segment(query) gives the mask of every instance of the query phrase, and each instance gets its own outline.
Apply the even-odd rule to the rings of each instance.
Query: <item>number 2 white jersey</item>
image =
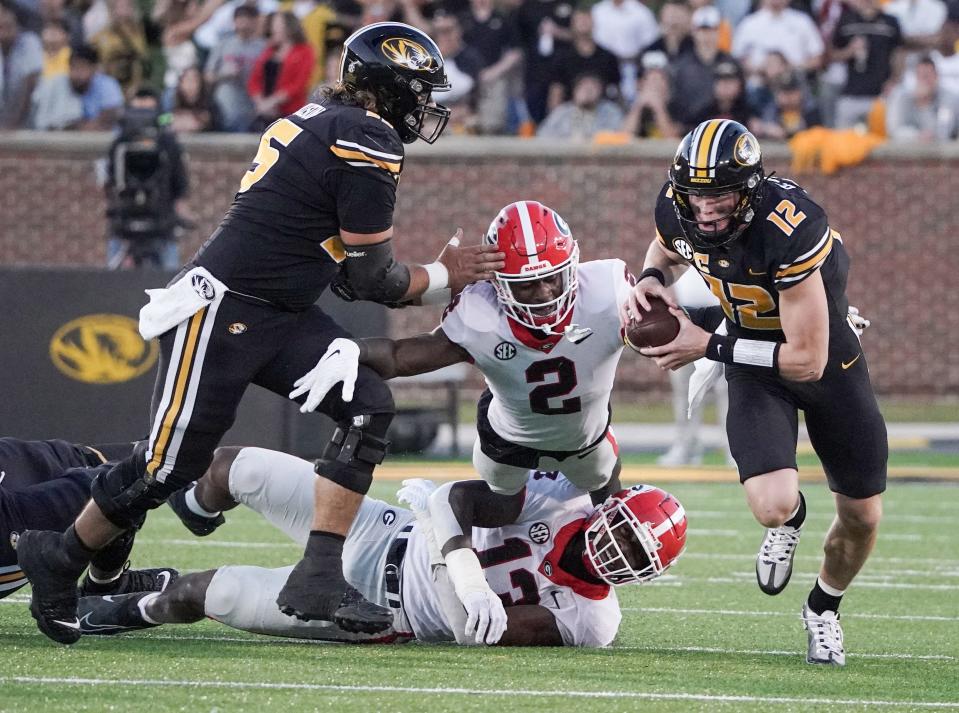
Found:
[[[559,568],[559,559],[569,540],[581,530],[582,520],[589,517],[594,509],[587,494],[573,485],[560,474],[536,472],[531,474],[527,487],[524,507],[516,523],[500,528],[473,528],[473,543],[490,587],[503,599],[506,606],[537,604],[546,608],[552,613],[566,645],[596,647],[607,646],[613,641],[620,625],[621,614],[615,591],[607,585],[587,583]],[[402,597],[405,612],[418,640],[453,640],[453,634],[441,608],[431,577],[427,544],[418,527],[414,527],[403,564]]]
[[[624,261],[617,259],[587,261],[578,266],[578,295],[571,319],[572,324],[592,332],[576,344],[568,338],[539,341],[524,327],[508,319],[498,302],[493,286],[487,282],[470,285],[448,307],[440,326],[448,338],[468,352],[482,373],[493,396],[488,413],[489,422],[498,435],[509,442],[541,450],[575,451],[586,447],[601,437],[608,423],[608,406],[616,369],[623,347],[618,307],[627,299],[632,282]]]

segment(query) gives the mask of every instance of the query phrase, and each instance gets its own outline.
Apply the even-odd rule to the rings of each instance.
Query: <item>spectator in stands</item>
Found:
[[[172,129],[178,133],[194,133],[212,130],[215,124],[213,108],[208,88],[202,73],[198,67],[191,67],[182,73],[175,88],[173,104],[171,109]]]
[[[225,0],[156,0],[151,15],[152,21],[162,28],[161,41],[166,68],[163,79],[163,87],[168,91],[173,91],[181,75],[189,68],[196,65],[198,61],[197,47],[192,40],[193,33],[211,17]]]
[[[747,99],[759,115],[771,110],[775,104],[775,92],[778,85],[785,76],[791,74],[792,70],[788,61],[780,51],[771,51],[767,53],[760,72],[747,81]]]
[[[918,140],[923,142],[948,141],[956,138],[959,118],[959,97],[941,87],[935,63],[931,57],[923,56],[916,65],[914,82],[901,82],[892,89],[887,105],[886,116],[886,127],[889,138],[896,140]]]
[[[586,73],[576,77],[571,100],[560,105],[548,115],[539,128],[537,134],[544,137],[582,140],[589,140],[598,133],[619,131],[623,121],[623,112],[616,103],[603,98],[603,82],[596,74]]]
[[[809,15],[789,7],[789,0],[761,0],[760,9],[744,18],[734,31],[732,55],[743,64],[748,75],[760,73],[767,52],[780,51],[792,66],[808,71],[819,69],[822,63],[824,46],[819,30]]]
[[[81,18],[82,16],[81,3],[71,0],[68,4],[63,0],[39,0],[37,4],[37,21],[36,26],[40,32],[48,23],[63,23],[67,29],[69,46],[83,44],[84,40],[83,29]]]
[[[148,53],[147,40],[143,23],[132,0],[108,0],[110,15],[110,22],[105,28],[91,37],[90,44],[97,48],[101,64],[105,72],[118,80],[126,96],[132,96],[142,84],[147,71]]]
[[[892,0],[883,6],[883,12],[896,18],[899,23],[904,43],[910,49],[921,51],[927,51],[935,48],[939,40],[939,35],[947,16],[947,6],[942,0]]]
[[[541,123],[547,112],[547,103],[549,88],[552,81],[553,59],[557,44],[569,40],[571,36],[569,28],[572,8],[566,0],[522,0],[516,12],[517,31],[525,60],[523,81],[526,107],[530,120],[534,123]]]
[[[464,42],[479,53],[483,62],[483,68],[480,73],[476,118],[476,127],[479,132],[485,134],[503,133],[506,127],[510,93],[510,85],[514,70],[522,63],[522,52],[518,46],[519,40],[515,23],[512,17],[505,15],[495,8],[493,0],[470,0],[470,10],[461,19]]]
[[[17,16],[9,4],[0,4],[0,129],[15,129],[23,127],[27,119],[30,108],[30,98],[40,78],[43,67],[43,48],[39,37],[34,33],[25,31],[20,28]]]
[[[668,59],[664,53],[656,51],[644,52],[641,61],[641,74],[638,84],[636,97],[623,123],[622,132],[642,138],[678,138],[680,134],[679,127],[673,119],[671,108],[671,91],[668,70]]]
[[[33,95],[32,128],[44,130],[108,130],[114,128],[123,108],[123,92],[117,80],[99,70],[99,63],[96,49],[86,44],[72,49],[68,75],[55,76],[42,80]]]
[[[715,69],[715,78],[712,94],[712,100],[685,130],[689,129],[711,118],[730,119],[740,123],[752,130],[756,116],[747,100],[745,90],[745,81],[743,72],[739,65],[732,61],[718,63]]]
[[[836,128],[848,128],[863,122],[882,93],[886,83],[901,64],[900,48],[903,42],[898,21],[881,10],[880,0],[845,0],[845,5],[833,35],[833,58],[846,63],[847,79],[836,104],[835,121]]]
[[[678,58],[671,68],[672,79],[673,117],[681,126],[691,127],[696,125],[696,118],[702,115],[712,100],[715,77],[715,69],[718,65],[733,63],[732,56],[718,49],[719,30],[721,19],[719,11],[713,6],[704,6],[694,12],[692,18],[693,52]]]
[[[659,25],[660,37],[644,49],[643,53],[653,51],[664,53],[671,64],[683,55],[693,51],[693,42],[691,36],[691,20],[692,10],[688,4],[681,0],[668,0],[659,10]]]
[[[454,131],[460,133],[473,130],[479,77],[483,64],[483,60],[480,54],[463,43],[461,26],[457,17],[451,14],[436,14],[432,24],[432,36],[444,58],[446,73],[451,85],[450,91],[444,93],[442,98],[443,104],[452,110],[450,124]]]
[[[802,73],[794,69],[781,77],[773,83],[773,103],[760,112],[759,118],[753,125],[753,131],[760,138],[768,138],[780,140],[787,140],[800,131],[822,124],[817,104],[809,91]]]
[[[212,88],[212,100],[218,120],[218,129],[234,132],[248,131],[255,115],[254,105],[247,90],[247,84],[257,59],[265,50],[266,40],[258,36],[259,12],[254,5],[241,5],[234,10],[234,32],[217,45],[209,55],[205,69],[206,84]]]
[[[43,48],[43,64],[42,77],[45,78],[58,75],[66,75],[69,71],[70,48],[69,39],[69,28],[64,20],[53,20],[45,23],[41,33],[41,40]]]
[[[720,1],[715,3],[711,0],[688,0],[688,4],[694,16],[700,8],[708,7],[716,9],[720,15],[720,22],[718,26],[718,36],[717,45],[720,51],[727,53],[731,52],[732,44],[732,30],[734,23],[726,14],[726,4]],[[737,22],[749,12],[750,0],[744,0],[746,10],[739,12],[738,6],[733,9],[735,22]],[[731,2],[739,2],[739,0],[731,0]]]
[[[571,41],[557,48],[554,58],[553,82],[550,88],[548,107],[552,110],[571,97],[574,78],[582,73],[591,73],[599,77],[604,86],[604,97],[616,102],[620,95],[620,72],[618,58],[610,52],[597,45],[593,38],[593,20],[589,9],[581,8],[573,12],[570,25]]]
[[[254,127],[259,132],[277,118],[295,112],[306,103],[310,80],[315,61],[315,55],[312,48],[306,41],[300,23],[291,12],[279,12],[272,15],[269,20],[270,34],[267,45],[257,60],[249,78],[247,88],[253,101],[255,114]]]
[[[594,38],[598,45],[613,53],[619,59],[622,78],[621,88],[624,99],[629,102],[634,98],[638,73],[638,58],[642,51],[653,43],[659,36],[659,30],[655,16],[651,10],[639,0],[601,0],[591,8],[594,24]]]
[[[202,53],[209,53],[233,32],[234,15],[236,8],[245,5],[250,5],[256,8],[261,18],[277,11],[281,5],[277,0],[228,0],[215,11],[210,18],[193,33],[193,40]]]
[[[959,0],[949,0],[947,16],[940,33],[938,47],[930,54],[935,63],[939,77],[940,86],[952,93],[959,94]]]

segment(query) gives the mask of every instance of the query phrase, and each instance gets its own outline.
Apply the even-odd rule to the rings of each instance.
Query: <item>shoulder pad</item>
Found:
[[[385,170],[395,177],[400,175],[404,158],[404,147],[395,129],[375,113],[352,107],[336,124],[333,135],[330,136],[330,151],[339,158],[351,165],[363,168],[369,167]]]

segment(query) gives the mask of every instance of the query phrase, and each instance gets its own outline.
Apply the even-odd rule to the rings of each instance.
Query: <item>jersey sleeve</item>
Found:
[[[668,252],[679,255],[674,247],[673,240],[684,236],[673,206],[672,189],[667,182],[662,188],[657,198],[654,211],[655,221],[656,238],[659,242]]]
[[[615,590],[611,589],[603,600],[593,600],[580,596],[568,588],[560,588],[550,591],[542,603],[553,615],[565,645],[584,647],[605,647],[612,643],[618,631],[622,617]]]
[[[592,508],[587,492],[575,486],[561,474],[555,471],[534,471],[527,482],[525,503],[516,522],[527,523],[561,521],[571,516],[582,517],[588,514]]]
[[[765,220],[765,227],[771,230],[779,244],[778,261],[774,266],[774,282],[777,290],[783,290],[798,284],[817,271],[829,256],[835,240],[835,232],[830,228],[824,211],[811,200],[794,201],[784,199],[775,205]]]
[[[499,319],[499,312],[492,286],[483,282],[469,285],[451,301],[444,311],[440,328],[450,341],[455,343],[465,350],[475,359],[479,339],[484,334],[495,329]]]
[[[385,231],[392,226],[396,190],[403,164],[403,147],[395,130],[374,114],[368,113],[363,121],[349,123],[339,122],[329,147],[330,152],[342,162],[342,171],[338,172],[335,191],[338,216],[341,228],[350,232],[366,234]]]

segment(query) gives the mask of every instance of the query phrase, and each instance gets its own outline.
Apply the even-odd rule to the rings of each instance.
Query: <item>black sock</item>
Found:
[[[799,528],[803,525],[806,514],[806,508],[804,496],[800,490],[799,495],[799,505],[798,510],[795,515],[785,522],[784,526],[795,528]]]
[[[809,609],[819,615],[826,611],[832,611],[838,613],[839,607],[843,596],[834,596],[826,593],[820,586],[818,577],[809,595],[807,602]]]
[[[86,568],[96,551],[87,547],[80,539],[76,533],[75,526],[71,525],[62,535],[62,541],[63,547],[61,551],[66,560],[65,567],[71,570],[76,570],[78,576]]]

